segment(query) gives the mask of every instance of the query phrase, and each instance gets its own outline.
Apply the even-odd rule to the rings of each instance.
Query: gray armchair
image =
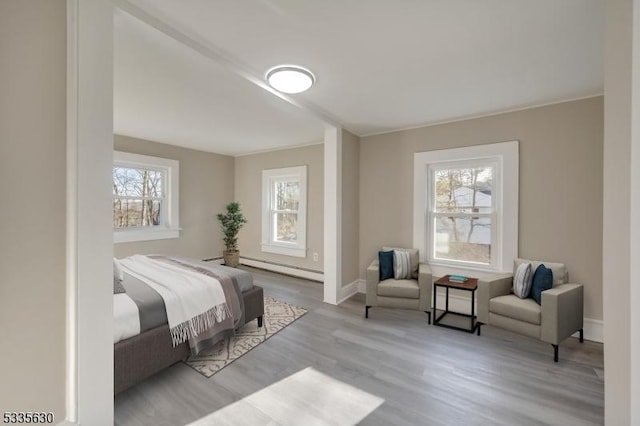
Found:
[[[368,319],[369,309],[373,307],[382,307],[415,310],[419,310],[425,312],[428,316],[428,323],[431,324],[432,273],[428,264],[424,263],[418,263],[418,271],[417,278],[413,279],[403,279],[397,280],[392,278],[380,281],[379,265],[378,260],[374,260],[367,269],[366,276],[366,298],[365,317]],[[418,255],[416,249],[414,255],[417,263]],[[383,250],[393,250],[393,248],[384,247]]]
[[[568,283],[568,274],[564,264],[516,259],[514,263],[514,274],[497,274],[488,278],[479,280],[478,287],[478,319],[481,323],[499,327],[521,334],[536,338],[551,344],[554,349],[554,361],[558,362],[559,343],[574,333],[579,332],[580,342],[583,342],[583,285]],[[525,261],[531,263],[533,272],[542,263],[553,271],[553,288],[542,292],[541,305],[537,304],[534,299],[520,299],[511,292],[513,277],[518,266]]]

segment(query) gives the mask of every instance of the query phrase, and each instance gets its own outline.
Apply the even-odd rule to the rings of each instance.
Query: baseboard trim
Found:
[[[240,257],[240,264],[279,273],[320,282],[324,282],[324,274],[319,272],[314,272],[306,270],[273,263]]]
[[[584,339],[587,340],[600,343],[604,343],[603,334],[603,321],[589,318],[583,318],[583,331]],[[453,311],[470,314],[470,298],[463,295],[453,294],[450,293],[449,298],[449,309]],[[437,297],[437,305],[438,309],[443,309],[445,305],[445,294],[438,292]],[[359,279],[358,289],[360,293],[366,293],[366,281],[363,279]],[[579,333],[574,333],[573,337],[579,337]],[[476,300],[476,314],[477,312],[477,298]]]
[[[365,280],[357,279],[352,282],[348,284],[341,287],[339,294],[339,299],[337,302],[337,306],[343,302],[359,292],[360,286],[361,281]]]
[[[587,318],[583,318],[583,331],[584,339],[600,343],[604,343],[603,325],[603,321],[595,319]],[[579,337],[579,333],[574,333],[573,337]]]

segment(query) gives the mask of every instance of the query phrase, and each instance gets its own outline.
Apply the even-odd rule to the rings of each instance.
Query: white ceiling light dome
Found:
[[[313,73],[307,69],[296,65],[279,65],[268,70],[266,74],[266,79],[269,85],[280,92],[291,94],[301,93],[309,89],[315,83],[315,77]]]

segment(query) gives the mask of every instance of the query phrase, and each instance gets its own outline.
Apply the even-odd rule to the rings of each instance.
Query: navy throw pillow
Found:
[[[380,277],[378,278],[382,281],[390,278],[394,278],[394,270],[393,266],[394,260],[394,255],[393,251],[379,251],[379,273]]]
[[[542,291],[547,290],[552,288],[553,284],[553,274],[551,269],[546,268],[544,264],[540,264],[536,269],[533,277],[531,289],[531,296],[540,306],[541,302],[541,295]]]

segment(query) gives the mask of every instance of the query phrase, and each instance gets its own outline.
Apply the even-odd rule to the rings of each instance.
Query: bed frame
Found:
[[[169,326],[166,324],[114,344],[114,394],[121,392],[162,370],[174,364],[187,358],[190,354],[188,341],[173,348],[169,331]],[[245,310],[245,324],[255,319],[259,322],[257,326],[261,327],[264,313],[263,288],[254,285],[251,289],[242,293]]]

